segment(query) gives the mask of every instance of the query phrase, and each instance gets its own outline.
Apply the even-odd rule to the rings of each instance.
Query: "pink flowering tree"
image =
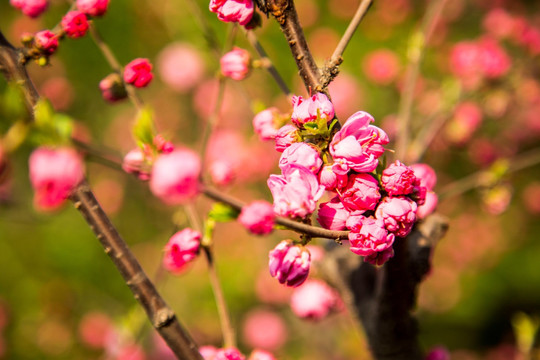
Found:
[[[446,278],[458,282],[453,267],[443,261],[443,276],[431,268],[436,248],[448,229],[448,219],[436,212],[438,207],[449,214],[465,207],[445,200],[479,187],[486,213],[501,214],[509,205],[512,193],[510,174],[536,166],[540,159],[534,145],[539,133],[540,84],[535,78],[540,47],[540,26],[521,12],[512,13],[509,6],[492,6],[483,12],[482,35],[451,42],[445,35],[468,4],[434,0],[420,7],[423,19],[413,18],[412,1],[381,1],[380,5],[364,0],[349,12],[344,0],[329,2],[329,19],[347,18],[345,32],[327,28],[311,30],[325,15],[321,4],[289,0],[210,0],[208,6],[188,0],[189,16],[180,20],[201,36],[190,44],[174,34],[179,15],[150,2],[130,14],[148,48],[118,44],[107,20],[124,11],[121,4],[104,0],[78,0],[67,6],[43,0],[11,0],[9,9],[22,20],[0,31],[0,69],[5,77],[0,145],[0,199],[17,197],[17,186],[28,180],[34,197],[26,205],[53,218],[68,201],[78,210],[136,299],[156,333],[148,334],[140,317],[126,310],[121,322],[90,311],[78,324],[80,341],[107,359],[146,359],[267,360],[293,357],[282,349],[289,331],[275,309],[287,302],[290,313],[307,322],[321,322],[333,315],[348,319],[365,330],[355,345],[376,359],[449,359],[448,349],[422,347],[416,303],[437,308],[438,289]],[[51,354],[62,354],[72,341],[64,321],[54,319],[39,325],[36,342]],[[483,259],[474,245],[460,241],[441,250],[460,270]],[[514,356],[527,357],[533,348],[534,321],[524,316],[516,320]],[[377,45],[368,51],[353,37],[367,34],[370,41],[385,43],[408,21],[415,24],[408,39],[399,38],[403,53]],[[245,317],[243,332],[236,330],[240,309],[251,301],[229,292],[232,287],[253,288],[264,307],[239,315]],[[218,320],[198,312],[207,301],[185,289],[201,283],[209,278]],[[465,147],[476,172],[452,183],[452,170],[462,176],[463,160],[456,165],[448,160]],[[471,214],[457,227],[488,249],[493,232],[474,233]],[[375,91],[391,91],[396,104],[371,105],[363,99]],[[529,212],[539,214],[540,184],[528,184]],[[361,54],[357,67],[368,85],[363,91],[347,67]],[[155,14],[174,43],[151,31],[150,14]],[[262,44],[268,41],[285,44],[276,58],[269,56]],[[80,112],[69,106],[73,102],[85,103],[85,92],[99,102]],[[436,63],[437,81],[423,74],[424,57]],[[137,215],[120,222],[123,201],[137,208]],[[104,64],[77,69],[77,63],[102,55]],[[314,332],[304,340],[315,345],[334,330]],[[10,172],[11,162],[26,154],[24,170]],[[85,41],[96,45],[86,54],[80,54],[77,45]],[[65,73],[82,80],[80,90],[70,86]],[[235,259],[218,275],[220,256]],[[173,311],[182,301],[196,304],[190,311]],[[0,359],[3,355],[3,314],[0,305]],[[257,261],[266,267],[259,277],[249,265]],[[56,83],[42,80],[48,71],[57,71]],[[486,136],[491,133],[503,134],[497,147]],[[58,232],[67,233],[76,221],[70,218]],[[128,237],[152,237],[142,246]],[[25,19],[44,17],[51,22],[27,23]],[[321,358],[344,357],[326,349]],[[515,127],[500,125],[511,117],[517,119]],[[418,294],[425,279],[431,292]],[[215,332],[204,327],[208,322],[220,324]],[[489,129],[482,128],[486,119],[497,119]],[[156,42],[165,48],[156,56]],[[43,23],[59,24],[44,30]],[[67,258],[77,259],[78,248]],[[200,52],[205,38],[207,54]],[[97,126],[102,137],[91,134]],[[433,168],[446,168],[442,175]]]

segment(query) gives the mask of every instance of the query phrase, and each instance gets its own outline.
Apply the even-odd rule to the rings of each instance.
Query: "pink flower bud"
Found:
[[[78,9],[86,14],[95,17],[103,16],[106,12],[109,4],[109,0],[77,0],[76,3]]]
[[[263,350],[257,349],[253,351],[249,357],[248,360],[276,360],[276,358],[269,352]]]
[[[438,204],[438,197],[434,192],[430,191],[429,190],[426,194],[424,203],[423,204],[418,206],[417,210],[416,215],[418,219],[423,219],[427,217],[429,215],[434,212]]]
[[[334,230],[342,230],[346,228],[346,222],[350,214],[348,210],[344,206],[339,197],[334,197],[330,202],[322,203],[320,204],[318,214],[317,220],[322,227],[327,229]]]
[[[290,124],[286,124],[277,131],[275,138],[276,143],[275,146],[276,151],[282,152],[288,147],[299,140],[297,138],[297,133],[298,129],[294,126]]]
[[[103,98],[108,101],[112,103],[127,98],[127,94],[125,86],[120,75],[116,73],[111,73],[99,82],[99,86]]]
[[[23,14],[32,18],[38,17],[40,15],[47,9],[49,3],[48,0],[10,0],[11,5],[16,8],[21,10]]]
[[[62,18],[61,23],[62,28],[68,37],[75,38],[81,37],[85,35],[89,28],[89,24],[86,16],[83,12],[79,11],[70,11]]]
[[[280,158],[279,163],[279,167],[282,169],[290,164],[295,164],[300,165],[310,170],[313,174],[317,174],[323,163],[317,150],[313,147],[306,143],[302,142],[298,142],[293,144],[285,149]]]
[[[150,83],[153,78],[152,69],[152,65],[147,58],[136,58],[129,63],[125,66],[123,74],[123,78],[125,82],[139,88],[146,87]]]
[[[241,224],[253,234],[264,235],[271,233],[273,229],[275,216],[272,205],[265,201],[255,201],[243,207],[238,219]]]
[[[414,171],[409,167],[403,164],[397,159],[396,162],[387,167],[382,173],[381,181],[384,188],[390,196],[401,195],[407,195],[412,193],[415,186],[419,184],[419,181],[414,174]]]
[[[399,237],[404,237],[409,234],[416,220],[417,203],[405,197],[385,197],[379,204],[376,210],[375,215],[378,220],[382,220],[386,229]]]
[[[84,178],[84,166],[80,157],[74,150],[66,148],[52,149],[41,147],[33,151],[29,159],[29,173],[31,184],[35,191],[34,202],[37,207],[42,210],[53,210],[57,208],[67,199],[71,192]]]
[[[317,202],[324,193],[324,187],[319,184],[316,176],[308,169],[302,166],[294,164],[290,164],[282,168],[283,175],[270,175],[267,182],[274,199],[274,210],[276,214],[283,216],[297,217],[304,218],[315,211]]]
[[[316,121],[318,115],[329,122],[334,118],[334,107],[325,94],[321,93],[316,93],[316,94],[305,100],[300,96],[294,96],[292,100],[293,108],[291,119],[298,127],[303,127],[304,123]]]
[[[197,50],[187,43],[176,42],[169,45],[161,51],[158,57],[156,66],[162,81],[174,90],[179,92],[184,93],[191,89],[202,80],[205,70],[205,61]]]
[[[325,189],[329,191],[333,191],[341,189],[347,185],[348,178],[347,174],[337,173],[333,171],[333,165],[324,165],[319,173],[319,181],[321,185],[325,187]]]
[[[172,205],[184,204],[196,196],[199,192],[199,177],[201,170],[201,163],[198,155],[189,149],[178,149],[170,153],[159,155],[155,161],[152,170],[150,184],[150,189],[152,193],[166,203]]]
[[[241,25],[245,25],[249,23],[253,15],[254,11],[253,4],[252,0],[211,0],[209,6],[209,10],[217,14],[219,20],[226,22],[237,22]]]
[[[381,50],[376,50],[368,54],[364,60],[363,69],[366,77],[374,83],[382,85],[388,85],[396,79],[399,73],[399,59],[393,51],[386,49],[379,49]]]
[[[347,186],[341,191],[340,198],[345,208],[350,211],[359,211],[363,212],[369,210],[374,210],[381,196],[378,182],[371,174],[355,174],[350,176]]]
[[[189,228],[186,228],[174,234],[169,240],[164,250],[165,251],[163,261],[164,267],[169,271],[177,274],[185,270],[187,264],[195,259],[199,251],[200,243],[202,236],[200,233]]]
[[[47,55],[53,54],[56,50],[58,46],[58,38],[54,33],[49,30],[44,30],[35,34],[34,39],[36,47],[42,52]]]
[[[305,318],[313,320],[319,320],[327,316],[330,312],[338,307],[341,303],[340,299],[336,291],[320,280],[308,280],[301,286],[295,289],[292,295],[290,304],[294,314],[301,318]]]
[[[433,168],[426,164],[422,163],[418,163],[410,166],[414,173],[416,177],[420,182],[420,186],[426,187],[430,192],[435,186],[437,181],[437,177],[435,172]]]
[[[205,360],[214,360],[215,358],[215,356],[218,350],[216,347],[210,345],[207,345],[199,347],[199,352],[203,358]]]
[[[231,348],[220,349],[217,351],[213,360],[245,360],[245,357],[238,349],[230,347]]]
[[[146,181],[150,179],[149,167],[146,162],[144,153],[138,148],[137,148],[128,152],[125,156],[122,163],[122,168],[125,172],[136,175],[140,180]]]
[[[173,151],[174,151],[174,146],[171,142],[166,140],[161,134],[159,134],[154,137],[153,142],[158,152],[165,153],[169,153]]]
[[[251,57],[248,51],[242,48],[234,47],[233,50],[228,52],[222,56],[220,60],[221,72],[223,75],[237,81],[242,80],[247,76],[250,70]]]
[[[271,276],[276,278],[280,283],[292,287],[296,287],[302,284],[308,277],[310,266],[310,254],[308,250],[302,247],[293,245],[291,241],[283,240],[269,253],[269,268]]]
[[[276,127],[276,123],[275,119],[278,114],[277,108],[273,107],[262,111],[255,115],[252,122],[255,131],[258,135],[261,140],[270,140],[275,138],[278,132],[278,128]]]
[[[386,250],[391,249],[395,238],[394,234],[390,233],[384,228],[384,224],[382,220],[371,218],[367,218],[361,215],[348,217],[347,226],[351,231],[349,234],[350,250],[354,253],[361,256],[370,257],[369,262],[376,261],[379,255]]]

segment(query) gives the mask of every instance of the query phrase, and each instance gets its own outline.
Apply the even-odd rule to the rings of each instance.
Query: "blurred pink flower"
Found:
[[[79,336],[84,345],[94,349],[103,349],[110,332],[114,331],[114,326],[110,318],[106,314],[99,312],[91,312],[84,315],[79,324],[78,330]]]
[[[153,78],[152,69],[152,65],[147,58],[136,58],[130,62],[124,67],[123,78],[127,84],[131,84],[137,88],[141,88],[145,87],[150,83]]]
[[[309,280],[295,289],[292,295],[290,304],[294,314],[301,318],[305,318],[315,320],[319,320],[325,317],[333,310],[337,309],[341,301],[336,291],[320,280]]]
[[[29,159],[29,173],[31,184],[35,191],[34,200],[36,207],[41,210],[53,210],[59,207],[67,199],[71,192],[84,178],[84,165],[80,157],[74,150],[67,148],[52,149],[41,147],[33,151]]]
[[[288,335],[287,327],[284,320],[276,313],[268,310],[260,309],[256,309],[249,312],[246,316],[242,329],[243,341],[250,346],[256,348],[260,348],[268,350],[275,350],[283,346],[287,339]]]
[[[522,200],[525,205],[525,207],[531,214],[536,215],[540,214],[540,182],[534,181],[526,186],[524,190],[523,189]]]
[[[59,44],[58,41],[58,36],[49,30],[42,30],[44,31],[37,32],[34,37],[34,41],[36,46],[39,50],[45,54],[50,55],[54,53],[57,49]]]
[[[367,218],[361,215],[352,215],[347,221],[347,228],[351,229],[349,236],[350,250],[354,253],[366,257],[371,257],[365,260],[369,262],[376,260],[381,253],[391,248],[395,239],[395,235],[387,231],[382,220],[371,218],[372,217]],[[380,265],[378,261],[376,265]]]
[[[483,74],[488,78],[497,78],[506,74],[511,66],[511,59],[497,41],[489,37],[485,37],[479,40],[481,66]]]
[[[199,232],[186,227],[172,236],[165,247],[164,252],[163,264],[166,269],[177,274],[185,270],[187,264],[195,259],[199,252],[200,243],[202,236]]]
[[[127,92],[121,76],[116,73],[111,73],[101,80],[99,84],[99,88],[101,92],[103,98],[107,101],[112,103],[127,98]]]
[[[392,164],[390,165],[382,172],[381,181],[383,187],[390,196],[401,195],[407,195],[412,193],[415,186],[419,185],[419,181],[416,177],[413,170],[409,167],[403,164],[398,159]]]
[[[346,228],[346,222],[350,214],[348,210],[344,206],[340,199],[336,195],[331,201],[320,204],[318,213],[317,220],[322,227],[327,229],[334,230],[342,230]]]
[[[362,107],[363,103],[363,90],[355,77],[345,72],[340,72],[340,75],[337,77],[330,83],[329,88],[335,112],[339,114],[342,118],[348,117],[354,113],[357,109]]]
[[[46,10],[49,4],[49,0],[10,0],[11,5],[16,8],[21,10],[23,14],[32,18],[38,17],[40,15]]]
[[[199,347],[199,352],[203,358],[205,360],[214,360],[217,352],[218,350],[217,348],[211,345],[205,345]]]
[[[251,66],[251,58],[250,53],[246,50],[238,47],[234,47],[233,49],[222,56],[220,60],[221,71],[222,75],[238,81],[243,80],[248,74],[250,70]]]
[[[75,93],[73,88],[69,81],[63,76],[49,78],[43,83],[40,89],[40,94],[47,98],[51,103],[54,109],[58,111],[66,110],[71,104]]]
[[[248,359],[249,360],[276,360],[276,358],[270,353],[266,351],[258,349],[255,349],[250,355]]]
[[[453,118],[451,120],[446,126],[445,131],[446,137],[453,143],[462,145],[469,141],[473,134],[480,125],[482,120],[482,111],[476,103],[468,101],[470,102],[464,102],[456,106]]]
[[[315,175],[318,173],[323,163],[317,150],[312,146],[306,143],[302,142],[292,144],[284,150],[279,161],[279,166],[281,170],[291,164],[295,164],[300,165],[308,169]]]
[[[136,176],[141,180],[146,181],[150,179],[150,168],[147,164],[145,160],[145,156],[140,148],[135,148],[127,153],[124,157],[122,163],[122,169],[126,172],[132,174]]]
[[[215,160],[210,164],[209,169],[210,175],[213,183],[220,186],[225,186],[231,184],[236,178],[236,168],[232,160],[223,159],[221,160]]]
[[[106,12],[109,4],[109,0],[77,0],[76,3],[77,9],[89,15],[95,17],[103,16]]]
[[[199,192],[199,177],[201,170],[201,163],[198,155],[194,152],[188,149],[178,149],[170,153],[159,155],[155,161],[152,169],[150,183],[150,189],[153,194],[169,205],[176,205],[186,203],[196,196]]]
[[[350,211],[358,211],[363,212],[369,210],[374,210],[381,197],[379,190],[379,183],[372,175],[365,173],[360,174],[355,174],[350,176],[347,186],[343,188],[339,196],[345,208]]]
[[[310,266],[310,254],[308,250],[302,247],[294,245],[291,241],[283,240],[269,253],[269,268],[271,276],[276,278],[280,283],[292,287],[296,287],[302,284],[308,277]]]
[[[433,190],[436,184],[437,180],[437,176],[433,168],[426,164],[422,163],[417,163],[410,166],[413,171],[415,176],[420,182],[420,186],[423,186],[427,188],[427,190]]]
[[[405,197],[385,197],[379,204],[375,212],[376,219],[382,220],[386,229],[399,237],[406,237],[410,232],[416,220],[417,203]]]
[[[302,96],[292,96],[293,111],[291,117],[292,122],[301,128],[301,127],[308,122],[314,122],[317,118],[319,116],[329,122],[334,119],[334,108],[332,102],[330,102],[326,95],[322,93],[316,93],[316,94],[307,99],[303,99]]]
[[[449,360],[451,359],[449,351],[444,347],[442,346],[438,346],[433,348],[432,348],[426,356],[424,360]]]
[[[83,12],[79,11],[70,11],[62,18],[61,23],[62,28],[68,37],[75,38],[81,37],[85,35],[89,28],[89,24],[86,16]]]
[[[213,359],[214,360],[245,360],[245,357],[238,349],[230,347],[231,348],[220,349],[217,351]]]
[[[368,54],[364,59],[363,66],[364,73],[368,79],[377,84],[384,85],[388,85],[396,79],[400,70],[400,64],[397,55],[392,51],[388,49],[379,49],[381,50],[376,50]]]
[[[299,140],[297,138],[297,133],[298,129],[294,125],[288,124],[280,128],[277,132],[275,138],[276,143],[275,144],[275,148],[277,152],[282,152],[288,147]]]
[[[438,204],[438,196],[432,191],[428,191],[426,194],[424,204],[418,206],[417,210],[416,215],[418,219],[423,219],[427,217],[429,215],[434,212]]]
[[[131,343],[123,346],[119,348],[114,359],[117,360],[146,360],[146,355],[141,345],[135,343]]]
[[[260,200],[262,201],[255,201],[243,207],[238,219],[241,224],[253,234],[264,235],[271,233],[273,230],[275,216],[272,205],[270,203]]]
[[[209,6],[210,11],[217,13],[218,19],[225,22],[237,22],[241,25],[245,25],[249,23],[253,15],[254,9],[252,0],[211,0]]]
[[[161,51],[157,58],[157,69],[162,81],[174,90],[179,92],[184,93],[191,89],[202,80],[205,71],[204,60],[197,50],[187,43],[176,42],[170,44]]]
[[[277,117],[279,113],[277,108],[271,107],[260,112],[256,114],[252,121],[253,127],[255,131],[258,135],[261,140],[271,140],[275,138],[278,132],[276,117]]]
[[[512,33],[514,28],[514,20],[511,14],[508,13],[505,9],[497,7],[490,10],[486,15],[483,20],[482,24],[485,30],[491,35],[501,39],[509,37]]]

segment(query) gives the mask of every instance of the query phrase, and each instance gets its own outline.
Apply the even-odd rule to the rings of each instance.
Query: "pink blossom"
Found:
[[[254,201],[248,205],[244,206],[238,218],[238,221],[253,234],[262,235],[268,234],[272,232],[275,218],[275,216],[272,205],[265,201]]]
[[[306,143],[302,142],[298,142],[293,144],[284,150],[279,161],[279,167],[282,169],[290,164],[295,164],[300,165],[310,170],[313,174],[317,174],[323,163],[317,150],[313,147]]]
[[[81,37],[85,35],[89,28],[89,24],[86,16],[83,12],[79,11],[70,11],[62,18],[61,23],[62,28],[68,37],[75,38]]]
[[[77,0],[76,3],[78,9],[86,14],[95,17],[103,16],[106,12],[109,4],[109,0]]]
[[[390,249],[395,239],[395,235],[389,232],[384,228],[384,224],[382,220],[369,217],[369,219],[361,215],[348,217],[347,226],[351,231],[349,235],[350,250],[354,253],[361,256],[370,257],[369,261],[376,261],[380,254],[386,250]]]
[[[322,93],[316,93],[316,94],[305,100],[300,96],[293,96],[292,102],[293,106],[293,111],[291,119],[298,127],[303,127],[304,124],[308,122],[312,122],[316,120],[319,115],[321,119],[326,119],[329,123],[334,117],[334,108],[332,102],[330,102],[326,95]]]
[[[418,219],[423,219],[427,217],[429,215],[434,212],[438,204],[438,196],[432,191],[428,191],[426,194],[424,203],[423,204],[418,206],[417,210],[416,215]]]
[[[153,144],[156,148],[157,151],[161,153],[169,153],[173,151],[174,151],[174,145],[169,141],[164,138],[161,134],[157,134],[154,138],[153,140]]]
[[[79,336],[84,345],[94,349],[103,349],[105,346],[107,337],[115,330],[111,319],[106,314],[98,312],[92,312],[84,315],[79,324],[78,329]]]
[[[220,60],[221,72],[223,75],[237,81],[242,80],[247,76],[250,70],[251,57],[248,51],[244,49],[238,47],[234,47],[233,49],[222,56]]]
[[[275,138],[278,132],[278,128],[276,126],[276,118],[278,115],[278,109],[274,107],[263,110],[256,114],[252,121],[253,127],[255,131],[258,135],[261,140],[270,140]]]
[[[405,197],[385,197],[379,204],[376,210],[375,215],[376,219],[382,220],[386,229],[399,237],[404,237],[409,234],[416,220],[417,203]]]
[[[329,148],[335,162],[333,168],[336,173],[345,173],[350,169],[360,172],[369,172],[375,170],[378,164],[377,158],[385,152],[383,146],[389,142],[388,137],[384,131],[377,127],[369,124],[375,120],[370,114],[360,111],[349,117],[343,126],[334,136]]]
[[[345,208],[350,211],[359,211],[363,212],[369,210],[374,210],[381,196],[379,189],[379,183],[372,175],[363,173],[361,174],[355,174],[350,176],[347,186],[342,191],[339,196]]]
[[[46,10],[49,4],[49,0],[10,0],[11,5],[16,8],[21,10],[23,14],[32,18],[38,17],[40,15]]]
[[[364,257],[364,261],[373,265],[380,266],[381,266],[394,256],[394,251],[392,247],[389,248],[383,251],[374,253],[370,255]]]
[[[159,155],[155,161],[152,170],[150,184],[150,189],[152,193],[166,203],[172,205],[176,205],[185,203],[197,195],[199,191],[199,177],[201,170],[201,163],[198,155],[193,151],[186,149],[178,149],[170,153]]]
[[[298,129],[294,126],[290,124],[286,124],[277,131],[275,138],[276,143],[275,146],[276,151],[282,152],[288,147],[299,140],[297,138],[297,133]]]
[[[199,352],[203,358],[205,360],[214,360],[217,352],[218,352],[218,349],[216,347],[209,345],[199,346]]]
[[[482,24],[486,31],[492,35],[498,38],[507,38],[512,34],[514,26],[514,20],[512,16],[507,11],[502,8],[494,8],[490,10],[484,18]]]
[[[238,349],[231,347],[223,349],[219,349],[216,353],[213,359],[214,360],[245,360],[245,357]]]
[[[382,173],[381,182],[383,187],[390,196],[401,195],[407,195],[412,193],[415,186],[419,185],[419,182],[411,168],[403,164],[398,160],[386,168]]]
[[[266,351],[258,349],[255,349],[251,354],[248,359],[249,360],[276,360],[276,358],[270,353]]]
[[[437,180],[437,176],[433,168],[428,165],[424,163],[418,163],[410,166],[413,171],[415,176],[420,182],[420,186],[423,186],[427,188],[427,190],[433,190],[436,184]]]
[[[274,209],[275,213],[282,216],[297,217],[304,218],[315,211],[317,202],[324,193],[324,187],[319,184],[316,176],[308,169],[302,166],[294,164],[290,164],[282,168],[283,175],[270,175],[267,182],[274,199]]]
[[[341,189],[347,185],[348,178],[347,174],[339,173],[334,172],[332,165],[324,165],[319,173],[319,181],[321,185],[325,187],[325,189],[329,191],[333,191]]]
[[[179,92],[184,93],[191,89],[202,80],[205,70],[204,60],[197,50],[187,43],[176,42],[169,45],[160,52],[157,59],[157,68],[162,81],[174,90]]]
[[[241,25],[245,25],[249,23],[253,15],[254,11],[253,4],[252,0],[211,0],[209,6],[210,11],[217,13],[218,19],[225,22],[237,22]]]
[[[128,152],[125,156],[122,163],[122,169],[126,172],[132,174],[136,176],[141,180],[146,181],[150,179],[150,170],[148,165],[145,160],[145,155],[138,147]]]
[[[480,125],[482,120],[482,111],[476,103],[468,101],[470,102],[464,102],[456,106],[453,118],[446,126],[446,135],[449,140],[457,144],[464,144],[471,138],[473,134]]]
[[[519,38],[519,42],[526,46],[529,51],[532,55],[536,55],[540,54],[540,28],[527,24],[524,28]]]
[[[150,83],[153,78],[152,69],[152,65],[147,58],[136,58],[126,65],[124,69],[123,76],[124,81],[128,84],[132,84],[134,86],[138,88],[146,87]]]
[[[34,39],[36,47],[42,52],[48,55],[53,54],[57,50],[58,46],[58,36],[49,30],[44,30],[35,34]]]
[[[256,309],[249,312],[247,315],[242,328],[243,340],[246,344],[255,348],[261,348],[269,350],[274,350],[280,348],[286,341],[288,336],[287,329],[285,322],[280,315],[272,311],[261,309]],[[264,328],[264,332],[260,330]]]
[[[506,74],[510,68],[511,64],[510,58],[496,40],[486,37],[479,41],[481,66],[483,74],[488,78],[497,78]]]
[[[327,229],[334,230],[342,230],[346,228],[346,222],[350,214],[348,210],[344,206],[339,197],[334,197],[331,201],[320,204],[318,214],[317,220],[322,227]]]
[[[424,360],[450,360],[451,358],[450,354],[446,348],[442,346],[437,346],[433,348],[432,348],[426,356]]]
[[[174,273],[179,273],[185,270],[187,264],[195,259],[199,251],[200,243],[202,236],[199,232],[186,227],[185,229],[175,233],[169,240],[164,250],[163,264],[166,269]]]
[[[209,168],[210,175],[213,183],[220,186],[225,186],[231,184],[236,178],[236,171],[235,166],[231,160],[223,159],[212,161]]]
[[[101,92],[104,99],[112,103],[127,98],[127,92],[124,84],[120,75],[116,73],[111,73],[99,82],[99,88]]]
[[[276,278],[280,283],[292,287],[296,287],[302,284],[308,277],[310,266],[310,254],[308,250],[303,247],[293,245],[292,241],[282,240],[269,254],[269,268],[271,276]]]
[[[144,350],[140,345],[135,343],[130,343],[132,344],[123,345],[116,351],[118,351],[115,355],[115,360],[146,360],[146,356]]]
[[[301,286],[296,288],[292,295],[290,304],[294,314],[301,318],[305,318],[315,320],[319,320],[325,317],[340,304],[340,300],[336,291],[320,280],[308,280]]]
[[[450,59],[450,69],[456,76],[464,78],[471,76],[477,76],[481,73],[481,69],[479,67],[480,50],[476,42],[470,41],[463,41],[455,44],[451,50]]]
[[[388,85],[396,79],[399,73],[400,64],[397,55],[392,51],[388,49],[379,49],[381,50],[376,50],[368,54],[364,60],[363,65],[363,69],[365,74],[368,79],[377,84],[384,85]]]
[[[33,151],[29,159],[29,173],[31,184],[35,191],[34,202],[37,207],[42,210],[53,210],[57,208],[67,199],[71,192],[84,178],[84,166],[80,157],[74,150],[67,148],[52,149],[41,147]]]

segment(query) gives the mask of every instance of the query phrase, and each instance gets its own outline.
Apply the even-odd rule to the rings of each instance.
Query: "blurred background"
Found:
[[[450,230],[433,253],[433,269],[419,290],[417,313],[423,347],[445,346],[455,359],[518,359],[528,347],[538,348],[536,331],[540,320],[540,140],[540,3],[533,0],[452,0],[447,2],[428,43],[413,96],[412,126],[414,136],[431,131],[429,148],[420,159],[438,172],[439,212],[450,218]],[[168,353],[80,214],[68,204],[55,213],[43,213],[34,209],[26,159],[36,144],[28,140],[13,153],[0,153],[0,359],[167,359]],[[112,0],[105,17],[93,20],[96,27],[123,65],[140,56],[154,63],[154,82],[138,93],[153,110],[159,132],[174,143],[194,147],[215,103],[219,57],[231,27],[217,20],[204,0],[129,1]],[[217,225],[215,236],[216,261],[241,348],[247,354],[254,348],[267,348],[280,359],[370,359],[364,336],[344,310],[316,322],[296,318],[289,306],[290,293],[267,274],[267,254],[280,240],[297,236],[282,230],[265,237],[254,237],[235,222]],[[161,269],[162,249],[176,228],[188,225],[184,210],[166,206],[151,195],[146,184],[88,157],[87,174],[99,200],[166,299],[198,344],[220,346],[221,333],[204,260],[199,259],[182,275],[168,275]],[[418,30],[429,1],[403,0],[376,0],[346,51],[340,74],[329,88],[340,121],[361,109],[370,113],[393,140],[412,36]],[[74,136],[119,159],[136,146],[130,130],[137,112],[128,101],[110,104],[103,99],[97,83],[112,71],[90,37],[63,40],[47,68],[31,63],[27,68],[41,94],[49,99],[57,111],[69,115],[75,122]],[[246,201],[272,198],[265,184],[269,174],[277,172],[278,153],[254,134],[251,121],[255,113],[271,105],[289,113],[292,106],[266,71],[254,68],[247,80],[227,83],[218,128],[208,145],[208,165],[223,164],[233,170],[234,180],[220,187]],[[320,66],[329,58],[357,7],[359,0],[295,1],[309,44]],[[48,10],[37,19],[29,19],[5,1],[0,2],[0,29],[11,42],[19,47],[21,34],[55,27],[70,6],[66,1],[52,0]],[[285,80],[296,94],[306,96],[286,42],[275,20],[263,17],[263,26],[254,32]],[[13,99],[4,78],[0,82],[0,133],[5,134],[12,124]],[[257,56],[240,30],[234,42]],[[212,204],[201,197],[195,204],[202,215]],[[205,36],[202,23],[211,26]]]

